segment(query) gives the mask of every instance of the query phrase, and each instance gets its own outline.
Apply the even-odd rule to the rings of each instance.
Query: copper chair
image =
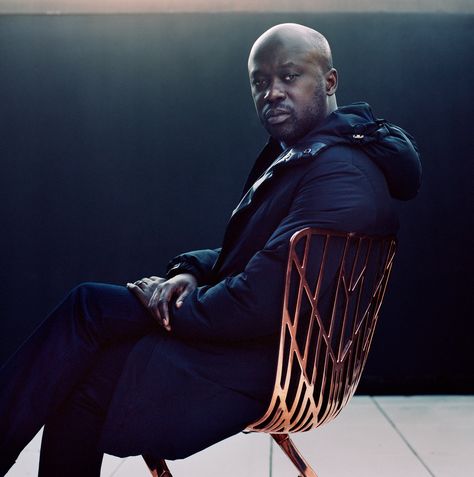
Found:
[[[291,236],[283,301],[283,312],[278,363],[273,395],[267,410],[261,418],[248,426],[247,431],[270,433],[299,471],[301,477],[318,477],[298,451],[289,437],[289,433],[307,431],[334,419],[354,394],[367,358],[394,259],[396,244],[394,237],[378,237],[306,228]],[[155,465],[147,462],[154,477],[172,477],[164,460]]]

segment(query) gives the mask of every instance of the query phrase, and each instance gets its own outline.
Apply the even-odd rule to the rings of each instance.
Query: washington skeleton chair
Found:
[[[309,228],[305,228],[291,236],[285,282],[279,354],[273,395],[267,410],[259,420],[248,425],[247,431],[269,433],[295,465],[302,477],[318,477],[315,472],[295,447],[288,434],[295,432],[308,431],[334,419],[353,396],[360,379],[368,354],[394,259],[396,244],[394,237],[379,237]],[[162,459],[157,463],[147,462],[153,477],[173,477]]]

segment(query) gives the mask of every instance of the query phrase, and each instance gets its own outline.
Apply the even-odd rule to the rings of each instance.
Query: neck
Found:
[[[334,111],[338,108],[337,103],[336,97],[337,96],[333,95],[329,97],[328,96],[328,100],[327,105],[328,103],[327,115],[331,114]]]
[[[338,109],[337,103],[335,94],[328,97],[327,102],[327,106],[326,115],[316,124],[311,128],[311,130],[302,137],[290,142],[285,142],[281,140],[279,142],[281,146],[284,150],[291,147],[316,129],[325,122],[327,117],[334,111]]]

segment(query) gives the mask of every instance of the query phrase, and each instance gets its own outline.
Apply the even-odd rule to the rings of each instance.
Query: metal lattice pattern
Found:
[[[367,358],[393,261],[396,244],[393,237],[373,237],[354,234],[346,234],[307,228],[295,234],[291,239],[285,286],[279,356],[274,391],[268,410],[258,421],[249,426],[248,430],[275,434],[309,430],[335,418],[354,393]]]

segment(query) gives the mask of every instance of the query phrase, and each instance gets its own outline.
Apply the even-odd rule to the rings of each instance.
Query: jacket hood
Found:
[[[315,144],[322,144],[329,146],[340,144],[346,144],[361,148],[382,171],[386,179],[390,193],[395,199],[406,200],[413,198],[417,193],[421,184],[421,163],[417,146],[413,138],[401,128],[382,119],[375,118],[369,105],[363,102],[358,102],[337,109],[328,116],[325,121],[296,144],[292,149],[300,151],[314,149]]]

